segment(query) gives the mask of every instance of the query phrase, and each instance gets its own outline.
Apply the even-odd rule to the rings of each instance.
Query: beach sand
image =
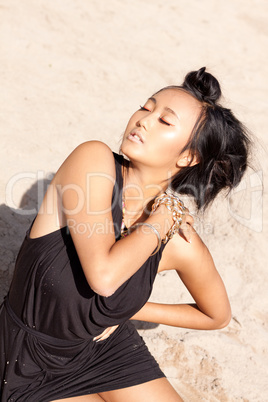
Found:
[[[249,170],[240,187],[228,197],[220,196],[207,213],[195,217],[195,227],[210,250],[228,291],[232,307],[233,317],[228,327],[218,331],[198,331],[137,323],[138,329],[170,381],[185,401],[268,402],[268,316],[267,175],[268,119],[267,115],[268,59],[268,5],[265,0],[205,1],[189,0],[149,0],[145,1],[115,0],[0,0],[0,81],[1,85],[0,108],[1,152],[0,161],[0,236],[1,242],[0,265],[0,300],[6,294],[11,278],[18,249],[48,182],[61,163],[78,144],[88,140],[97,139],[106,142],[114,151],[118,151],[121,137],[129,117],[149,96],[161,87],[171,84],[180,84],[188,71],[204,66],[220,80],[224,97],[222,103],[233,110],[257,138],[253,154],[254,170]],[[187,303],[192,299],[175,272],[159,274],[155,284],[152,300],[170,303]]]

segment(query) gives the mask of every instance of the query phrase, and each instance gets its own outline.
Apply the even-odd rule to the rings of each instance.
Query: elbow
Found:
[[[232,318],[232,312],[231,307],[229,302],[221,309],[221,313],[220,310],[217,317],[216,316],[214,322],[215,326],[214,329],[222,329],[228,326]]]
[[[231,311],[230,311],[223,317],[220,318],[222,319],[215,320],[214,323],[213,329],[217,330],[218,329],[222,329],[226,327],[227,327],[231,320],[232,316]]]
[[[114,285],[111,278],[106,274],[101,274],[99,275],[95,274],[94,277],[87,277],[87,281],[91,289],[97,294],[101,296],[108,297],[115,293],[117,289]]]
[[[97,294],[101,296],[108,297],[114,294],[118,288],[122,285],[123,281],[120,275],[118,275],[114,266],[107,261],[108,260],[103,258],[101,259],[97,258],[95,259],[91,258],[91,260],[88,264],[88,262],[82,267],[87,281],[91,289]]]
[[[91,289],[97,294],[104,297],[109,297],[116,291],[107,287],[100,286],[96,285],[98,286],[91,286]]]
[[[229,322],[230,324],[231,317],[226,320],[219,323],[218,324],[215,329],[222,329],[228,326]]]

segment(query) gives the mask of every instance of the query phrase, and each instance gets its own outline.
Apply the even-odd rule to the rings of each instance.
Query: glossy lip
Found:
[[[128,136],[128,139],[134,142],[140,143],[144,143],[144,138],[142,134],[137,130],[132,130]],[[139,140],[138,140],[134,137],[135,135],[139,137]]]

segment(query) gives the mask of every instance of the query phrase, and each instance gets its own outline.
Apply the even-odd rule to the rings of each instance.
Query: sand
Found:
[[[209,247],[219,271],[226,285],[232,306],[233,316],[229,327],[216,331],[198,331],[136,323],[142,335],[172,384],[186,401],[249,401],[268,402],[268,312],[267,181],[267,157],[268,17],[268,3],[264,0],[203,1],[191,0],[108,0],[0,0],[0,81],[1,85],[0,108],[1,152],[0,163],[0,234],[1,244],[0,267],[0,299],[6,294],[13,270],[17,251],[51,175],[78,144],[91,139],[99,139],[107,143],[114,151],[118,150],[121,136],[130,115],[150,95],[163,86],[180,82],[188,71],[205,66],[220,79],[224,95],[223,104],[231,108],[255,135],[254,163],[255,170],[249,170],[240,187],[227,198],[220,197],[205,215],[195,216],[195,225],[200,235]],[[174,272],[159,274],[151,300],[174,303],[187,302],[192,300]]]

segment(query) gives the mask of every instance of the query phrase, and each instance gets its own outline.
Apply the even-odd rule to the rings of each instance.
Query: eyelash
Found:
[[[145,106],[140,106],[140,110],[149,111],[150,111],[150,110],[144,107]]]
[[[159,118],[160,122],[168,126],[170,126],[172,125],[161,118]],[[151,111],[143,106],[140,106],[140,110],[145,111],[149,111],[149,112]]]

